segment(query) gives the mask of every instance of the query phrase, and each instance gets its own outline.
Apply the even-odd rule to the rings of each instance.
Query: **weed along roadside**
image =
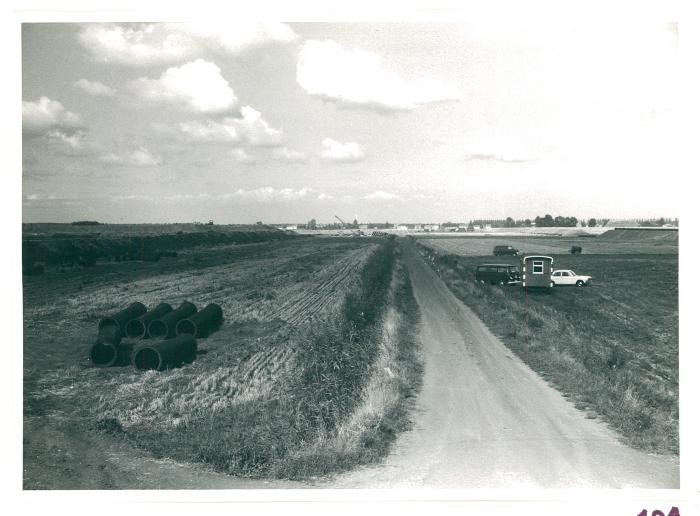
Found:
[[[485,259],[479,256],[460,256],[440,252],[419,242],[417,248],[454,294],[472,310],[509,348],[542,377],[553,385],[591,418],[600,417],[619,433],[628,444],[648,452],[678,455],[678,321],[677,317],[678,259],[674,254],[561,255],[555,259],[559,264],[593,272],[597,280],[593,287],[580,289],[558,286],[542,292],[527,291],[518,287],[483,285],[474,280],[476,269]]]
[[[420,388],[422,365],[415,335],[419,316],[409,277],[393,239],[380,247],[370,258],[361,272],[357,288],[347,293],[339,312],[319,326],[311,328],[300,344],[298,360],[304,364],[294,381],[292,398],[301,402],[297,416],[307,423],[298,436],[303,439],[312,437],[312,443],[291,453],[273,469],[277,477],[302,479],[348,470],[360,465],[377,462],[387,454],[390,446],[400,432],[410,428],[410,411],[415,393]]]

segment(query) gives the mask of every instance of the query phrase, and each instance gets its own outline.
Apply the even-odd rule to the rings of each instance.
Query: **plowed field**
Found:
[[[325,311],[339,303],[357,276],[358,270],[377,245],[373,240],[308,239],[192,250],[158,263],[105,263],[90,268],[48,272],[40,276],[25,278],[24,333],[24,488],[84,488],[87,470],[100,467],[87,461],[88,452],[75,444],[104,438],[105,432],[119,437],[128,432],[137,436],[132,442],[158,455],[158,428],[176,428],[185,432],[194,419],[214,418],[232,404],[245,404],[273,394],[294,363],[294,335],[312,318],[323,318]],[[87,360],[87,349],[94,339],[98,319],[136,300],[150,306],[165,301],[175,306],[186,299],[201,308],[212,301],[222,306],[225,320],[219,331],[198,342],[198,358],[190,365],[160,373],[136,371],[132,366],[94,369]]]

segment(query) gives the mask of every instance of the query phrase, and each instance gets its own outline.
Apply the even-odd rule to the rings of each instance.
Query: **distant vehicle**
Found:
[[[477,282],[503,285],[511,285],[519,283],[520,279],[520,274],[517,266],[506,264],[483,264],[478,266],[475,275],[475,279]]]
[[[549,288],[554,286],[551,276],[553,265],[553,258],[548,256],[537,255],[523,256],[522,283],[523,288]]]
[[[513,247],[509,245],[498,245],[494,247],[493,252],[494,256],[503,256],[508,255],[515,256],[519,254],[519,251]]]
[[[551,279],[552,283],[557,286],[566,285],[587,286],[591,285],[592,280],[592,276],[578,275],[572,270],[556,270],[552,272]]]
[[[580,246],[572,246],[570,250],[570,253],[573,254],[581,254],[582,252],[582,247]]]

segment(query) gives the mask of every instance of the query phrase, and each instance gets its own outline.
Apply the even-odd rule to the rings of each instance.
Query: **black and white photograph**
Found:
[[[683,20],[667,16],[638,17],[480,18],[467,10],[397,13],[396,17],[266,14],[237,17],[234,10],[220,16],[64,13],[58,17],[17,15],[17,61],[21,68],[21,148],[15,148],[22,170],[9,170],[21,191],[21,252],[16,241],[22,322],[11,344],[21,356],[21,493],[76,491],[118,493],[255,493],[258,501],[341,493],[345,497],[420,496],[492,499],[479,493],[517,492],[521,501],[567,491],[631,495],[650,500],[610,514],[673,516],[694,514],[687,490],[697,493],[696,481],[681,474],[692,436],[682,430],[679,400],[695,394],[679,388],[679,245],[683,160]]]

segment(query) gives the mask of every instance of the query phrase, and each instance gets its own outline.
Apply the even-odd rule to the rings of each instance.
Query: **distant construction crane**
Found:
[[[335,218],[340,221],[343,229],[345,229],[347,225],[339,216],[335,215],[334,216]]]

